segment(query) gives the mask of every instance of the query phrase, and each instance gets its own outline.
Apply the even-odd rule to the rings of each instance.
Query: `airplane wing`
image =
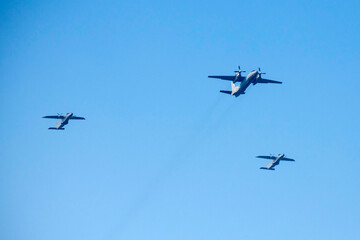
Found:
[[[261,78],[257,80],[256,83],[269,83],[282,84],[282,82],[278,81],[271,80],[263,78]]]
[[[60,119],[64,119],[65,117],[61,115],[54,115],[52,116],[44,116],[43,118]]]
[[[208,78],[215,78],[223,80],[233,81],[235,80],[235,76],[208,76]],[[237,81],[243,81],[245,78],[246,77],[239,76]]]
[[[85,118],[81,117],[73,116],[69,119],[76,120],[85,120]]]
[[[260,169],[267,170],[275,170],[275,168],[272,168],[260,167]]]
[[[283,161],[296,161],[294,159],[286,158],[283,158],[279,160]]]
[[[256,156],[256,158],[260,158],[269,159],[275,160],[277,158],[274,156]]]

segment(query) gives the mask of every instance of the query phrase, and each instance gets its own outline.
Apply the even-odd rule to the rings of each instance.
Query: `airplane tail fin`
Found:
[[[233,93],[236,87],[234,83],[235,82],[231,82],[231,89]]]
[[[238,92],[241,86],[241,82],[239,86],[236,86],[234,82],[231,82],[231,96]],[[241,92],[240,94],[245,94],[245,92]]]
[[[235,84],[233,83],[235,82],[231,82],[231,96],[237,91],[236,88]]]
[[[268,170],[274,170],[276,169],[272,167],[271,164],[272,163],[267,163],[267,165],[266,163],[267,167],[262,167],[259,169]]]
[[[219,91],[222,93],[228,94],[232,96],[233,95],[237,92],[238,92],[240,88],[240,84],[239,86],[236,86],[232,81],[231,84],[231,91],[221,90]],[[244,92],[240,94],[245,94],[245,92]]]

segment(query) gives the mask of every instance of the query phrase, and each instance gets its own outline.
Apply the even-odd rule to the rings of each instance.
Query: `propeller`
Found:
[[[260,75],[258,75],[261,79],[261,75],[263,74],[267,74],[266,73],[262,73],[260,68],[259,66],[258,70],[258,74]]]
[[[233,72],[237,73],[246,72],[246,71],[241,70],[241,68],[242,67],[238,66],[238,70]]]
[[[255,80],[253,81],[253,85],[255,85],[259,82],[256,80],[261,79],[261,75],[263,74],[267,74],[262,72],[261,71],[260,66],[258,69],[258,73]]]

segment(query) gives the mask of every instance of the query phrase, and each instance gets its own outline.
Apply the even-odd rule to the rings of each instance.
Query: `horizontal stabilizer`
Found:
[[[65,128],[61,128],[60,128],[51,127],[47,129],[51,130],[65,130]]]
[[[259,169],[268,170],[276,170],[274,168],[270,168],[262,167]]]
[[[223,93],[231,95],[232,93],[232,91],[220,90],[221,93]]]

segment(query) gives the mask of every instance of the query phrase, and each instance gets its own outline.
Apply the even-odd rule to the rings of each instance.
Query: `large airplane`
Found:
[[[74,116],[73,113],[68,113],[65,115],[61,115],[61,114],[50,116],[44,116],[43,118],[60,119],[61,119],[61,121],[60,123],[56,123],[56,127],[50,127],[47,129],[54,130],[65,130],[64,126],[68,124],[69,122],[69,120],[85,120],[85,118],[81,117]]]
[[[280,161],[295,161],[294,159],[288,158],[285,157],[285,154],[279,154],[276,156],[271,156],[273,155],[267,156],[257,156],[257,158],[261,158],[274,160],[270,163],[267,163],[267,167],[262,167],[259,169],[270,170],[275,170],[275,166],[279,165]]]
[[[235,76],[207,76],[210,78],[217,78],[219,79],[231,81],[231,91],[221,90],[220,91],[220,92],[231,95],[237,97],[242,94],[245,94],[245,91],[250,85],[251,84],[255,85],[259,83],[269,83],[282,84],[282,82],[268,79],[262,78],[262,74],[267,74],[261,72],[260,68],[259,67],[258,71],[254,70],[249,73],[245,78],[245,76],[241,76],[241,72],[245,72],[240,69],[239,65],[237,71],[235,71]],[[237,87],[235,84],[236,82],[240,82],[240,83]]]

